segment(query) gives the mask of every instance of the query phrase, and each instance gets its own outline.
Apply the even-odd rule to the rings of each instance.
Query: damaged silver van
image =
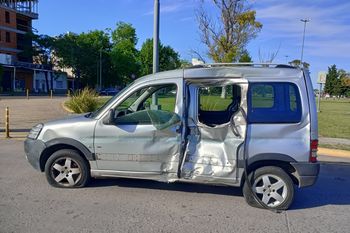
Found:
[[[52,186],[66,188],[85,186],[91,177],[122,177],[155,180],[165,182],[188,182],[242,187],[245,199],[252,206],[273,209],[286,209],[292,204],[295,186],[306,187],[314,184],[320,171],[316,156],[318,141],[317,115],[312,85],[308,71],[283,65],[251,64],[209,64],[191,68],[164,72],[139,78],[111,99],[96,112],[80,115],[36,125],[30,132],[24,144],[25,152],[28,160],[33,167],[45,173],[48,181]]]

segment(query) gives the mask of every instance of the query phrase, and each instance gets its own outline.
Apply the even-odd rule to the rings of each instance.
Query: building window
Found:
[[[6,42],[10,43],[11,41],[11,39],[10,32],[6,32]]]
[[[10,23],[10,14],[7,10],[5,13],[5,21],[6,23]]]

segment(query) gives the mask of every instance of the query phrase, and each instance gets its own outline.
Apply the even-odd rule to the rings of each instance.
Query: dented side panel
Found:
[[[95,130],[95,141],[94,141],[96,157],[96,166],[92,166],[92,176],[126,177],[152,179],[169,182],[177,180],[177,174],[180,154],[181,142],[181,123],[183,99],[182,77],[174,77],[174,79],[160,80],[152,80],[131,86],[127,95],[121,97],[110,107],[115,107],[125,99],[134,91],[146,86],[161,84],[177,84],[177,91],[175,107],[175,114],[179,117],[178,121],[165,127],[160,128],[153,124],[145,125],[138,124],[132,125],[124,124],[118,125],[105,125],[103,122],[103,117],[97,122]]]
[[[238,151],[245,138],[246,123],[244,114],[240,111],[234,113],[232,121],[227,123],[211,127],[199,122],[197,114],[198,110],[198,87],[194,84],[190,86],[191,102],[189,112],[190,123],[189,124],[190,132],[188,136],[188,142],[185,153],[185,161],[183,166],[181,175],[183,180],[201,183],[213,183],[229,185],[235,185],[237,182],[237,161]],[[240,107],[246,112],[247,107],[246,100],[248,85],[246,81],[239,79],[228,79],[222,81],[222,85],[233,84],[238,84],[241,88],[241,100]],[[233,129],[233,123],[235,125],[236,133]],[[215,85],[221,84],[216,81]]]

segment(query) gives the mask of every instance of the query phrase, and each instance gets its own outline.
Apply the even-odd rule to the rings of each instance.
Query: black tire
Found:
[[[88,163],[83,159],[77,151],[69,149],[63,149],[57,151],[50,156],[45,165],[45,172],[47,180],[49,184],[55,187],[64,188],[78,188],[86,186],[90,179],[90,172]]]
[[[255,198],[248,185],[246,180],[243,187],[243,194],[247,203],[251,206],[259,208],[266,208],[278,210],[285,210],[289,208],[293,201],[294,197],[294,184],[290,176],[282,169],[278,167],[272,166],[266,166],[253,171],[248,175],[252,189],[256,191],[258,198],[262,201],[264,200],[265,205],[261,205]],[[282,183],[276,183],[280,181],[284,182],[284,185],[282,187],[278,188]],[[268,179],[270,182],[270,187],[265,184]],[[279,200],[275,199],[276,196]],[[273,188],[276,187],[276,190]]]

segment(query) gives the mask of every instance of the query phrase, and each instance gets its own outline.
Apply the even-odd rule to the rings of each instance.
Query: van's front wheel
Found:
[[[74,150],[67,149],[63,149],[55,152],[48,160],[45,166],[45,173],[49,184],[55,187],[70,188],[74,188],[81,187],[85,186],[88,182],[90,178],[90,172],[86,161]]]
[[[262,206],[255,198],[247,184],[248,181],[246,180],[243,187],[243,193],[246,200],[248,204],[254,207],[275,209],[282,210],[288,209],[293,201],[294,195],[294,185],[292,180],[286,172],[282,169],[278,167],[270,166],[266,166],[257,169],[249,174],[249,180],[252,185],[252,189],[261,202],[265,205]]]

